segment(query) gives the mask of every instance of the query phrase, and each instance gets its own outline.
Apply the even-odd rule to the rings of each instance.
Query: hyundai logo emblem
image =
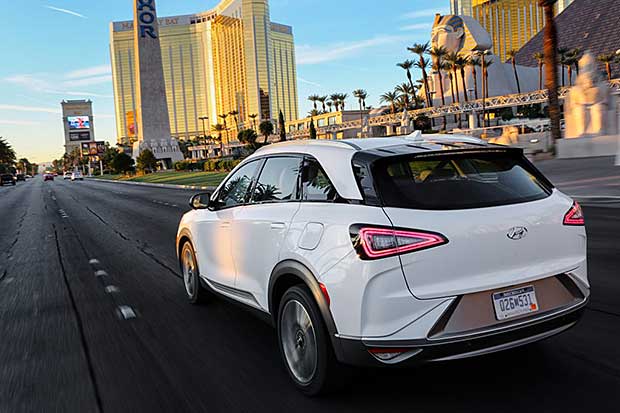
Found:
[[[507,237],[512,240],[519,240],[523,238],[527,235],[528,231],[526,227],[517,226],[519,227],[514,227],[509,230],[507,234]]]

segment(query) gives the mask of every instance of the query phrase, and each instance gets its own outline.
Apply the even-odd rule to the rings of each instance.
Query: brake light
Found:
[[[575,226],[581,226],[585,225],[584,215],[581,208],[579,204],[575,201],[569,211],[565,214],[563,222],[564,225]]]
[[[449,241],[442,235],[437,233],[425,231],[356,226],[351,228],[352,240],[355,248],[362,259],[377,259],[421,250],[445,244]]]

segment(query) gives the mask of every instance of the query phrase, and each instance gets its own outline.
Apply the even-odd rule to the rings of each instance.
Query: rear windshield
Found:
[[[442,154],[436,155],[412,155],[383,158],[373,163],[372,172],[376,189],[385,206],[404,208],[444,210],[486,207],[533,201],[545,198],[551,193],[551,186],[521,155],[507,152],[481,152],[477,153]]]

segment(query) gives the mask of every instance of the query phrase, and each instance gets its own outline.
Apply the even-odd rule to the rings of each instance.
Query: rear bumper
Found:
[[[478,356],[512,348],[542,340],[567,330],[576,324],[580,319],[589,300],[588,296],[577,304],[566,309],[527,320],[517,324],[494,328],[465,336],[435,340],[428,339],[420,340],[362,340],[335,337],[336,353],[338,360],[345,364],[360,366],[407,366],[427,362],[453,360]],[[369,350],[378,348],[385,349],[388,353],[390,348],[399,350],[400,355],[388,360],[380,360],[371,354]]]

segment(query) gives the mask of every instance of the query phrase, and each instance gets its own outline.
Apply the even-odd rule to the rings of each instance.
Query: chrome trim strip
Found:
[[[240,290],[233,287],[227,286],[217,282],[201,277],[211,288],[217,292],[230,297],[234,299],[240,299],[256,308],[264,311],[254,296],[254,295],[246,291]]]
[[[538,341],[560,333],[570,328],[576,324],[576,320],[575,322],[557,328],[537,335],[528,337],[518,340],[478,350],[440,358],[428,360],[432,362],[439,361],[444,361],[455,360],[473,357],[485,354],[493,353],[524,345]]]

